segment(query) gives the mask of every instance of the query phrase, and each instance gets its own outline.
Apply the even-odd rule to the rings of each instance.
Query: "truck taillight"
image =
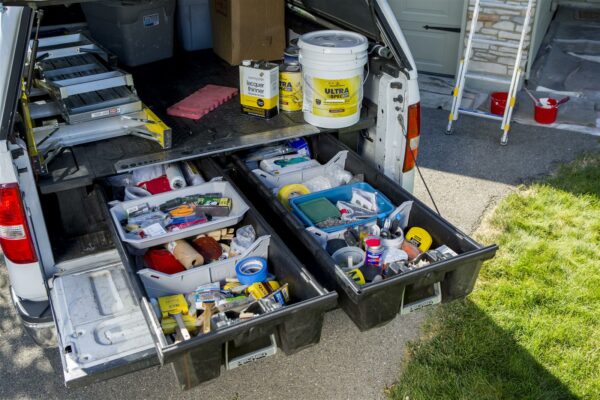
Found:
[[[14,263],[21,264],[36,262],[37,258],[31,237],[19,188],[15,182],[11,184],[0,184],[0,245],[4,253],[5,257]]]
[[[414,168],[417,159],[420,135],[420,103],[417,103],[409,106],[408,111],[407,139],[403,168],[403,172],[407,172]]]

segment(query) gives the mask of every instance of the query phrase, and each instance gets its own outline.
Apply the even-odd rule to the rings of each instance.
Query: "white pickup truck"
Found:
[[[212,83],[237,86],[237,67],[230,67],[207,50],[200,54],[178,52],[172,59],[127,70],[134,78],[136,92],[140,99],[172,128],[172,143],[168,150],[136,136],[122,136],[63,147],[42,169],[26,144],[28,114],[23,116],[23,90],[28,90],[30,64],[41,61],[32,58],[32,40],[57,26],[37,28],[38,11],[76,2],[68,0],[5,0],[0,2],[0,233],[0,241],[10,279],[12,299],[25,328],[39,345],[59,347],[66,384],[87,384],[162,363],[173,363],[183,387],[190,387],[219,375],[223,345],[244,337],[246,342],[279,330],[278,345],[289,353],[319,341],[323,312],[335,305],[336,293],[320,286],[268,227],[262,230],[272,235],[273,256],[296,266],[294,272],[280,272],[292,282],[299,282],[297,303],[284,312],[262,317],[234,329],[228,329],[179,343],[168,342],[160,330],[148,299],[132,267],[131,256],[115,232],[100,183],[108,177],[147,166],[196,159],[205,166],[208,175],[220,175],[210,157],[228,155],[241,150],[294,138],[336,134],[352,140],[355,157],[376,170],[407,197],[412,190],[420,130],[420,109],[416,67],[405,39],[387,0],[286,1],[286,20],[296,31],[334,28],[360,32],[370,41],[369,69],[361,118],[357,125],[338,131],[325,130],[307,124],[300,115],[282,113],[268,122],[240,114],[235,98],[196,123],[167,117],[166,108],[182,98],[188,88]],[[444,280],[456,285],[457,270],[469,268],[470,278],[461,283],[460,295],[470,293],[482,260],[489,257],[494,249],[484,249],[439,218],[432,230],[440,240],[450,241],[461,254],[456,262],[447,262],[427,272],[427,278],[442,280],[442,295],[449,299],[461,297],[444,287]],[[259,226],[269,226],[253,208],[247,217]],[[428,210],[421,218],[435,219]],[[474,262],[465,268],[466,259]],[[391,287],[388,281],[380,289]]]

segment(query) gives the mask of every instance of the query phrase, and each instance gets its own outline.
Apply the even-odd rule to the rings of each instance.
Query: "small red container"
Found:
[[[534,117],[535,121],[541,124],[551,124],[556,121],[559,106],[557,100],[552,98],[543,98],[539,99],[543,106],[535,105],[535,110]]]
[[[508,92],[493,92],[491,95],[491,113],[497,115],[504,115],[505,109],[507,104],[508,96]]]

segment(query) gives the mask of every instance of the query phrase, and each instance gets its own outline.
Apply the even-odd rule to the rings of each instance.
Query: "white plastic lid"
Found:
[[[367,51],[368,45],[368,41],[366,37],[358,33],[338,30],[322,30],[308,33],[301,36],[298,42],[298,46],[302,49],[319,52],[333,54],[350,54]]]

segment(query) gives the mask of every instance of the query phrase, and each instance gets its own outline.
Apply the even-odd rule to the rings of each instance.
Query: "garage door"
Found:
[[[405,36],[417,65],[418,71],[441,74],[454,75],[456,71],[458,56],[461,24],[466,0],[390,0],[389,3],[394,11]]]

